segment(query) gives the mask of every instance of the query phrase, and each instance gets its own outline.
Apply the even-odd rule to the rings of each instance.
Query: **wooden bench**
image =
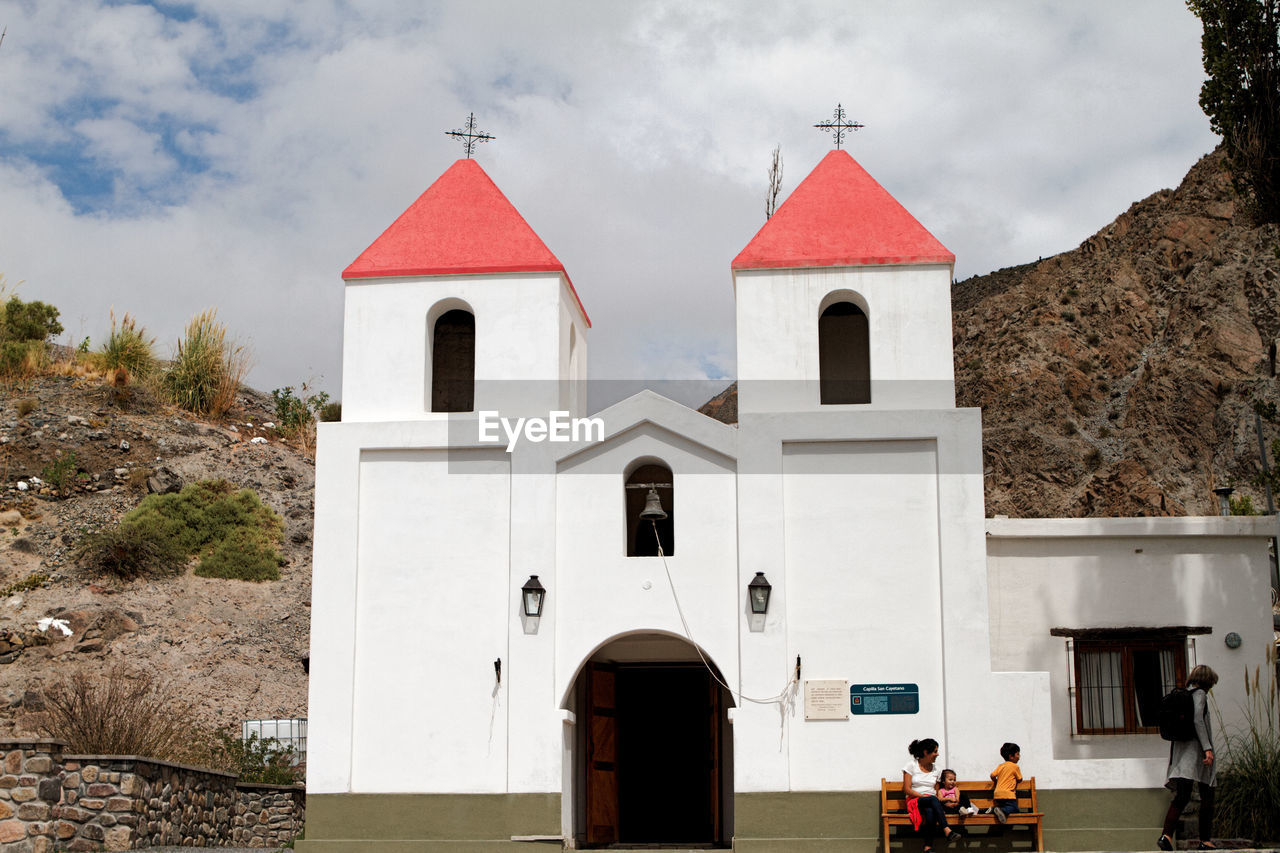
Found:
[[[881,819],[885,853],[890,853],[891,830],[893,826],[912,826],[902,788],[901,777],[891,780],[882,778],[881,797]],[[1038,809],[1035,780],[1033,776],[1019,783],[1016,790],[1019,812],[1007,816],[1006,826],[1029,826],[1034,830],[1035,851],[1044,851],[1042,815]],[[968,796],[970,803],[981,811],[993,807],[993,784],[989,779],[981,781],[957,781],[957,788]],[[966,816],[953,816],[948,812],[948,822],[951,826],[965,830],[974,826],[997,826],[1001,825],[991,813]]]

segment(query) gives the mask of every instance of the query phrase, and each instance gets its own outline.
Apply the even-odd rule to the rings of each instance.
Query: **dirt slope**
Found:
[[[218,423],[206,423],[137,394],[124,410],[118,396],[96,381],[47,377],[7,392],[0,407],[0,590],[37,572],[49,575],[39,587],[0,598],[0,732],[31,733],[41,686],[83,669],[100,669],[121,662],[160,673],[196,704],[200,722],[220,726],[245,719],[305,717],[310,588],[310,554],[314,474],[312,460],[279,441],[270,428],[271,400],[251,390],[241,393],[237,408]],[[113,522],[153,491],[215,476],[252,489],[285,519],[285,564],[280,581],[260,583],[200,578],[188,571],[177,578],[121,583],[85,573],[70,556],[82,530]],[[61,454],[75,453],[79,484],[69,497],[57,498],[38,482],[42,471]],[[56,625],[38,628],[45,617],[61,619],[72,633],[68,636]],[[21,400],[34,401],[34,410],[20,418],[17,409]]]

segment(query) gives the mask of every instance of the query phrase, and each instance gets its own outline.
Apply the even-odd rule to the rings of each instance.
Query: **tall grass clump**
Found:
[[[39,725],[43,735],[67,741],[69,753],[108,755],[138,755],[173,761],[192,760],[199,741],[191,737],[190,709],[180,701],[171,685],[152,672],[131,669],[119,664],[103,673],[80,672],[43,690],[45,706]]]
[[[132,316],[126,312],[118,324],[115,314],[111,311],[111,332],[95,359],[101,369],[115,371],[122,368],[135,378],[142,380],[153,374],[156,366],[154,351],[155,338],[148,338],[144,329],[138,326]]]
[[[216,320],[216,310],[209,309],[197,314],[187,325],[183,338],[179,340],[172,363],[162,378],[162,388],[175,405],[201,416],[218,416],[230,409],[248,366],[248,356],[244,348],[228,341],[225,326]]]
[[[1216,833],[1222,837],[1243,838],[1262,843],[1280,840],[1280,726],[1277,722],[1280,699],[1277,689],[1274,646],[1267,653],[1267,679],[1261,679],[1261,668],[1255,668],[1252,678],[1246,669],[1245,676],[1247,706],[1244,710],[1247,727],[1227,733],[1224,766],[1217,779],[1216,794]]]

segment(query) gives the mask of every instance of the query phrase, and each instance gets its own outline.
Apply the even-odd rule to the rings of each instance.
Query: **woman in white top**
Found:
[[[940,770],[936,762],[939,752],[939,745],[934,738],[911,741],[909,752],[912,758],[903,768],[903,793],[907,800],[918,799],[918,806],[922,821],[920,829],[924,842],[924,853],[931,853],[933,841],[937,831],[941,829],[945,839],[951,841],[961,836],[962,832],[949,827],[944,809],[936,796],[937,781]]]

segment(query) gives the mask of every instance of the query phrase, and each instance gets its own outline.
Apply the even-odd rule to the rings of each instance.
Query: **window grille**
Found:
[[[1072,735],[1106,735],[1159,733],[1159,701],[1170,690],[1183,683],[1195,660],[1195,640],[1186,633],[1176,634],[1166,630],[1104,630],[1082,631],[1066,640],[1067,672]]]

